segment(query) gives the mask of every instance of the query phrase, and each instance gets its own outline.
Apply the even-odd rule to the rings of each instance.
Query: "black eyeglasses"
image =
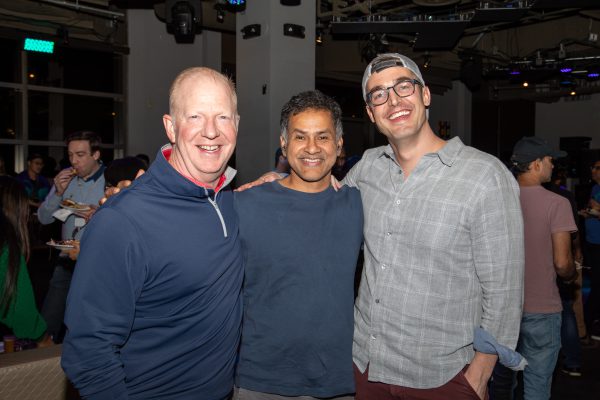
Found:
[[[415,79],[407,79],[405,80],[401,80],[397,82],[392,86],[384,88],[377,88],[373,90],[367,94],[367,103],[373,106],[378,106],[384,104],[388,101],[389,97],[389,92],[392,88],[398,97],[407,97],[412,95],[415,91],[416,85],[424,86],[421,82]]]

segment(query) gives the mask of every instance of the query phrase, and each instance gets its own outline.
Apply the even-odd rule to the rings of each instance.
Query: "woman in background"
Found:
[[[16,337],[20,338],[36,340],[41,348],[52,344],[51,338],[46,334],[46,323],[37,309],[29,275],[27,270],[26,261],[29,255],[29,241],[27,227],[29,212],[28,197],[26,192],[20,183],[11,177],[1,176],[0,183],[0,322],[12,330]]]

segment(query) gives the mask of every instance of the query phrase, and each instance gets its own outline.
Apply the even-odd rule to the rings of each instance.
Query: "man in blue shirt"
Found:
[[[363,216],[360,195],[356,189],[345,187],[336,192],[331,185],[331,172],[342,145],[341,109],[334,100],[316,90],[295,95],[283,107],[281,118],[281,148],[291,167],[290,175],[279,181],[270,183],[236,194],[235,202],[240,222],[240,233],[245,263],[243,332],[236,381],[235,399],[270,400],[292,398],[325,398],[348,399],[354,391],[352,362],[353,310],[353,293],[356,262],[362,239]]]
[[[104,166],[100,160],[101,155],[100,150],[101,140],[99,135],[90,131],[78,131],[68,135],[66,139],[69,160],[72,167],[63,169],[54,178],[54,185],[38,209],[37,214],[40,223],[44,225],[50,224],[57,220],[62,221],[62,240],[80,239],[84,231],[87,219],[103,196],[105,183],[104,176]],[[58,259],[41,312],[48,325],[48,332],[56,343],[60,343],[64,334],[63,322],[67,295],[71,282],[74,264],[65,252],[61,252]],[[65,199],[89,206],[88,211],[71,212],[61,208]]]
[[[233,194],[228,186],[236,172],[226,165],[234,150],[238,127],[237,100],[233,84],[226,76],[207,68],[190,68],[178,75],[170,89],[170,112],[162,118],[170,144],[164,146],[147,172],[120,195],[110,199],[94,215],[81,242],[81,249],[68,299],[65,322],[68,328],[63,347],[62,365],[68,377],[85,399],[196,400],[223,400],[228,398],[233,386],[234,369],[241,330],[243,269],[237,219],[233,207]]]

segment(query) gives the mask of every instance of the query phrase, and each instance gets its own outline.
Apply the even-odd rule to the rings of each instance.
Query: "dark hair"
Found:
[[[279,162],[279,159],[283,154],[281,147],[278,147],[275,154],[275,166],[276,168]]]
[[[510,165],[510,170],[516,178],[520,175],[529,171],[530,165],[533,161],[527,162],[519,162],[511,158]]]
[[[39,153],[30,153],[27,158],[27,161],[31,161],[35,159],[42,159],[44,162],[45,158],[45,157]]]
[[[90,147],[92,155],[95,151],[100,151],[101,143],[101,139],[99,135],[94,132],[82,130],[83,131],[77,131],[70,134],[66,136],[65,141],[67,145],[72,141],[77,140],[84,140],[89,142]]]
[[[140,169],[146,170],[147,168],[143,160],[142,160],[137,157],[124,157],[126,158],[116,159],[111,162],[104,172],[105,181],[107,186],[116,186],[119,181],[128,180],[134,180],[137,173]]]
[[[5,316],[16,293],[21,255],[28,259],[29,255],[29,240],[27,226],[29,214],[28,196],[23,186],[16,180],[10,177],[2,176],[0,180],[0,252],[8,251],[8,262],[4,285],[0,299],[0,314]]]
[[[286,142],[288,138],[288,127],[290,118],[303,112],[309,110],[322,110],[329,111],[333,120],[336,132],[336,139],[342,138],[343,130],[341,119],[342,113],[339,104],[332,98],[317,90],[311,91],[302,92],[292,97],[282,108],[280,122],[281,134]]]
[[[141,160],[145,163],[145,168],[143,169],[147,169],[149,167],[150,163],[150,159],[148,155],[143,153],[140,153],[135,156],[135,157]]]

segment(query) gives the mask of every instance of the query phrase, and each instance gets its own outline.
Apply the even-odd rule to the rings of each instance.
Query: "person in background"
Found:
[[[524,137],[515,144],[511,161],[520,189],[520,199],[523,215],[525,239],[525,275],[523,315],[521,320],[517,350],[529,362],[523,372],[524,400],[546,400],[550,398],[552,377],[561,345],[561,333],[562,305],[556,281],[557,277],[567,283],[575,282],[577,275],[571,249],[571,236],[577,229],[569,201],[565,198],[542,187],[541,184],[551,180],[554,159],[567,156],[564,151],[554,151],[543,139],[535,137]]]
[[[44,159],[44,166],[40,174],[48,179],[53,179],[57,174],[56,168],[57,166],[57,161],[51,156],[46,156]]]
[[[279,174],[289,174],[290,170],[290,165],[286,157],[283,153],[281,147],[280,147],[276,150],[275,157],[275,167],[274,172],[278,173]]]
[[[593,184],[587,209],[580,211],[585,218],[586,237],[585,250],[585,264],[591,268],[591,288],[589,296],[585,305],[585,315],[587,331],[592,340],[600,341],[600,160],[596,160],[591,167],[591,177]]]
[[[7,176],[9,175],[7,171],[5,161],[3,157],[1,155],[0,157],[0,176]]]
[[[346,151],[344,146],[342,146],[340,153],[337,158],[334,166],[332,170],[332,173],[335,178],[340,181],[343,179],[349,170],[346,162],[347,160],[346,155]]]
[[[133,181],[140,172],[140,171],[145,172],[148,168],[147,164],[137,156],[135,157],[126,157],[114,160],[109,164],[104,173],[106,188],[117,186],[120,181]]]
[[[144,170],[147,170],[150,164],[150,159],[148,155],[143,153],[140,153],[135,156],[135,157],[141,160],[144,164]]]
[[[29,198],[30,206],[37,209],[49,193],[51,186],[50,182],[41,174],[44,167],[44,158],[41,154],[33,153],[27,157],[27,168],[16,176],[16,179],[20,181],[24,186]]]
[[[104,172],[105,184],[105,188],[116,187],[118,186],[119,182],[127,182],[129,183],[134,180],[136,176],[144,172],[147,168],[146,163],[137,157],[124,157],[124,158],[112,160]],[[67,253],[71,260],[76,261],[79,255],[80,249],[80,242],[73,242],[73,249],[68,250]]]
[[[26,264],[29,254],[29,237],[27,229],[27,222],[29,217],[28,196],[20,183],[12,178],[4,176],[0,178],[0,312],[0,322],[9,328],[17,338],[31,339],[38,341],[38,346],[43,347],[52,344],[51,338],[46,332],[46,323],[36,308],[36,304]]]
[[[351,399],[354,388],[352,364],[353,308],[355,267],[362,239],[363,216],[360,195],[356,189],[345,187],[336,192],[331,185],[331,170],[342,147],[343,135],[340,107],[333,99],[316,90],[296,94],[283,106],[281,114],[281,148],[291,167],[290,173],[286,178],[235,194],[235,203],[240,225],[240,233],[245,263],[243,331],[236,380],[237,389],[234,399],[262,400],[303,399]]]
[[[578,330],[578,323],[574,306],[578,302],[582,301],[581,297],[582,277],[581,269],[578,269],[577,278],[575,282],[571,284],[564,284],[561,279],[557,279],[557,283],[562,303],[561,342],[561,352],[563,356],[561,372],[573,377],[577,377],[581,376],[581,366],[582,360],[580,337]],[[566,171],[562,168],[554,166],[551,181],[542,184],[543,187],[565,198],[569,201],[576,225],[578,216],[576,202],[574,194],[570,191],[566,189]],[[580,265],[583,261],[583,255],[580,240],[579,230],[572,234],[571,246],[574,260],[576,264]]]
[[[72,166],[64,169],[54,177],[54,184],[48,195],[39,208],[37,215],[41,224],[46,225],[50,224],[57,220],[62,221],[62,240],[80,240],[85,228],[86,221],[95,210],[99,201],[103,196],[105,187],[104,172],[104,166],[100,159],[100,138],[96,133],[89,131],[80,131],[68,134],[66,141],[69,159]],[[66,252],[61,252],[53,273],[42,309],[42,314],[48,325],[48,330],[55,342],[60,343],[64,334],[63,322],[66,298],[70,285],[74,264]],[[89,210],[72,212],[61,208],[61,204],[66,199],[89,206]]]
[[[239,121],[235,89],[230,79],[212,69],[197,67],[182,71],[171,85],[169,102],[170,112],[162,117],[169,143],[160,150],[150,168],[119,195],[110,198],[92,218],[81,242],[81,249],[68,298],[65,322],[68,328],[63,347],[61,367],[85,399],[226,400],[233,388],[234,370],[241,331],[243,263],[232,193],[229,186],[236,172],[226,165],[235,149]]]

